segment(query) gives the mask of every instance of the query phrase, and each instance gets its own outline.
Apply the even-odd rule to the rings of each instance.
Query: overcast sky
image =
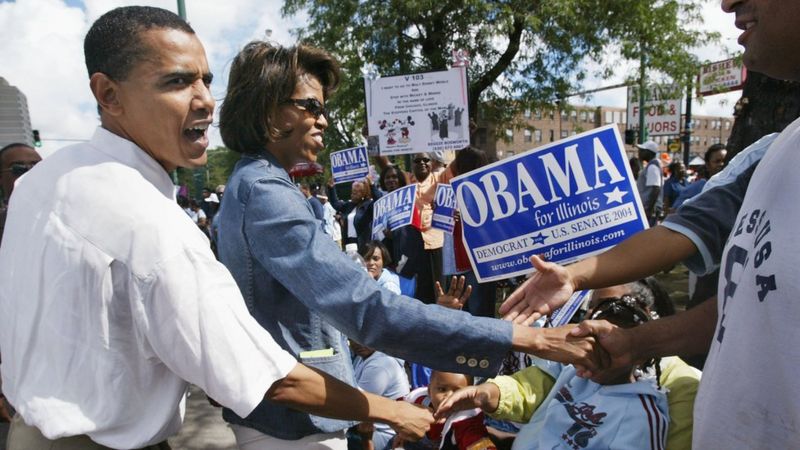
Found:
[[[19,0],[14,2],[0,1],[0,76],[23,91],[27,98],[33,128],[40,130],[44,143],[42,153],[47,154],[67,144],[49,139],[87,139],[98,124],[94,101],[88,87],[88,79],[83,60],[82,42],[86,32],[95,19],[114,7],[133,4],[157,6],[176,11],[176,0],[144,0],[135,2],[122,0]],[[243,45],[253,39],[264,38],[266,29],[272,30],[271,39],[282,44],[292,44],[291,30],[303,24],[304,17],[285,19],[280,16],[281,0],[185,0],[188,19],[206,48],[211,69],[215,76],[211,91],[218,101],[223,98],[230,60]],[[733,19],[720,11],[718,1],[708,1],[705,7],[706,28],[723,33],[722,50],[718,46],[701,50],[698,54],[702,59],[719,60],[728,52],[737,51],[736,37],[740,34],[733,28]],[[708,97],[704,103],[693,105],[695,114],[730,115],[739,93]],[[616,106],[625,106],[625,89],[617,89],[596,94],[590,99],[573,99],[575,103]],[[617,83],[622,80],[590,80],[585,87],[589,89]],[[222,145],[217,129],[212,127],[211,146]]]

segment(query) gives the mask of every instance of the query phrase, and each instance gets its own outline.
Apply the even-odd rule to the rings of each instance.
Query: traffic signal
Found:
[[[34,146],[37,147],[41,147],[42,145],[39,130],[32,130]]]
[[[633,129],[626,129],[625,132],[625,136],[624,140],[626,145],[632,145],[636,144],[637,140],[637,131]]]

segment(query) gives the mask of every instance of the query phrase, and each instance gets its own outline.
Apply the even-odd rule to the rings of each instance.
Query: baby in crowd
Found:
[[[409,442],[399,442],[396,438],[395,447],[400,447],[406,450],[429,450],[433,449],[452,450],[495,450],[496,448],[490,439],[489,434],[484,424],[484,414],[479,408],[461,410],[447,418],[434,423],[421,441],[413,443]],[[472,385],[473,381],[472,377],[468,375],[433,370],[431,374],[430,383],[427,387],[418,388],[407,395],[406,401],[426,407],[435,412],[452,394]]]

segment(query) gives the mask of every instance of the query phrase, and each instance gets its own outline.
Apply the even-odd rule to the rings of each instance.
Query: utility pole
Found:
[[[684,148],[683,156],[685,167],[689,167],[691,144],[691,138],[693,126],[692,115],[692,92],[693,88],[691,80],[687,87],[686,111],[685,120],[685,125],[683,138]]]
[[[177,4],[178,14],[185,22],[186,16],[185,5],[183,0],[177,0]],[[178,186],[179,184],[179,180],[178,175],[180,168],[176,168],[176,169],[172,171],[170,175],[172,179],[173,185]]]
[[[646,63],[645,46],[643,42],[640,42],[640,48],[639,99],[639,124],[638,143],[643,144],[647,137],[647,131],[645,127],[645,111],[646,79]]]

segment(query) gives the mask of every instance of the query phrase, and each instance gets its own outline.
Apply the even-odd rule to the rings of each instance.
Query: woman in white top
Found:
[[[391,271],[383,267],[392,263],[388,250],[385,245],[378,241],[369,241],[361,254],[364,259],[368,273],[383,287],[392,292],[397,294],[401,294],[400,285],[400,281],[398,275]]]

